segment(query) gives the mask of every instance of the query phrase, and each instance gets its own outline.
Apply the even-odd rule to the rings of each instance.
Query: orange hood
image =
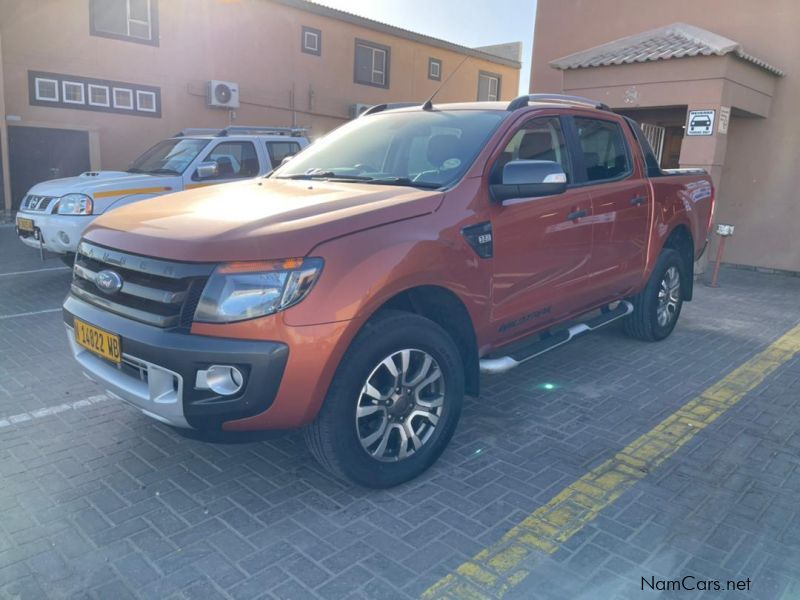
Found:
[[[158,197],[118,208],[97,218],[85,233],[86,240],[119,250],[171,260],[210,262],[287,258],[304,256],[321,242],[357,231],[430,213],[437,209],[443,193],[406,187],[322,181],[257,179],[207,187]]]

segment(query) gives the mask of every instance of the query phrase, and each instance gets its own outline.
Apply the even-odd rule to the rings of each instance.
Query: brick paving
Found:
[[[442,459],[419,480],[385,492],[349,487],[333,480],[314,463],[297,432],[282,432],[205,442],[176,432],[103,395],[103,390],[86,380],[71,363],[59,312],[0,320],[0,598],[167,598],[171,599],[340,598],[415,598],[571,484],[800,321],[800,278],[724,269],[719,290],[699,285],[672,338],[656,345],[629,340],[615,327],[580,340],[505,375],[484,378],[482,397],[468,400],[458,432]],[[556,551],[533,564],[530,575],[507,595],[512,598],[632,598],[655,594],[641,591],[641,576],[668,579],[691,574],[704,579],[752,579],[751,592],[736,592],[736,598],[793,598],[800,595],[800,507],[800,360],[794,358]],[[36,253],[17,244],[11,229],[0,226],[0,316],[59,307],[68,286],[69,272],[58,270],[6,277],[3,273],[61,265],[51,258],[42,266]],[[3,419],[26,413],[33,417],[3,426]]]

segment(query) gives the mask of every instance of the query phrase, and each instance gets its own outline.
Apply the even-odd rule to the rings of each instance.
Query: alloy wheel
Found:
[[[445,386],[444,375],[436,360],[428,353],[419,349],[408,348],[394,352],[375,366],[365,381],[358,398],[356,410],[356,431],[362,447],[369,455],[378,460],[388,462],[403,460],[413,455],[425,445],[434,433],[442,413],[445,397]]]
[[[659,326],[664,327],[673,321],[676,317],[680,301],[680,276],[678,270],[675,266],[671,266],[666,271],[661,282],[658,294],[657,319]]]

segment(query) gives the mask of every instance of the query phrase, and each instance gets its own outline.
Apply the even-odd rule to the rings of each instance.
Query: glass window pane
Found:
[[[509,162],[513,160],[545,160],[557,162],[567,175],[567,181],[572,182],[571,167],[567,147],[559,119],[555,117],[533,119],[526,123],[520,130],[516,132],[507,146],[494,165],[492,173],[492,183],[499,183],[502,179],[502,168]]]
[[[151,36],[149,24],[141,22],[135,21],[129,21],[129,36],[149,40]]]
[[[150,23],[150,4],[149,0],[129,0],[129,15],[130,19]]]
[[[127,22],[127,4],[126,0],[93,0],[92,5],[92,16],[94,28],[99,31],[121,35],[128,35]]]
[[[599,181],[618,177],[629,171],[629,161],[622,132],[618,124],[608,121],[588,118],[576,117],[575,122],[588,181]]]
[[[218,172],[217,178],[222,179],[252,177],[257,175],[259,171],[259,164],[254,144],[250,142],[225,142],[217,145],[204,160],[217,162]]]

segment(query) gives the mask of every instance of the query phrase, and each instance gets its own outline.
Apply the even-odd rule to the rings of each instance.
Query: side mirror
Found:
[[[219,169],[217,163],[212,161],[199,163],[196,169],[195,173],[196,179],[207,179],[217,177],[219,173]]]
[[[544,196],[560,194],[566,190],[567,182],[567,177],[560,164],[552,161],[536,160],[516,160],[507,163],[503,168],[502,183],[490,185],[490,193],[493,200],[499,203],[512,199]]]

